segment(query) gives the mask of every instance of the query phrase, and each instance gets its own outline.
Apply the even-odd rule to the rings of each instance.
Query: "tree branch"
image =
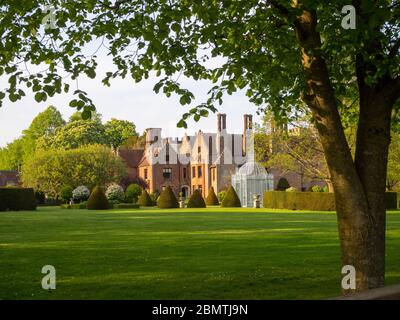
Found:
[[[393,58],[399,53],[400,45],[400,39],[398,39],[394,44],[390,50],[389,55],[388,54],[389,59]]]

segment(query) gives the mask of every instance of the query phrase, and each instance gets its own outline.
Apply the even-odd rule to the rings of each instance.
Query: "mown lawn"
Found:
[[[334,213],[319,213],[274,211],[262,209],[226,209],[216,208],[189,210],[117,210],[102,212],[79,210],[65,210],[50,208],[41,208],[36,212],[16,212],[0,213],[0,299],[283,299],[310,299],[332,297],[340,294],[341,268],[336,218]],[[387,252],[387,284],[400,283],[400,211],[388,213]],[[45,265],[54,265],[57,271],[57,290],[46,291],[41,288],[41,268]]]

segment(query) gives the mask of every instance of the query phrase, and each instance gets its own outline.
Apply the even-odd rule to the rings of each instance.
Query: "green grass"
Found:
[[[340,294],[340,255],[335,214],[330,212],[321,213],[293,212],[259,209],[228,209],[224,208],[165,210],[150,209],[142,210],[114,210],[110,211],[64,210],[49,208],[41,208],[36,212],[14,212],[0,213],[0,299],[282,299],[311,299],[333,297]],[[386,279],[388,284],[400,282],[400,211],[388,213],[387,252],[387,268]],[[48,264],[57,267],[57,289],[49,292],[41,289],[41,267]]]

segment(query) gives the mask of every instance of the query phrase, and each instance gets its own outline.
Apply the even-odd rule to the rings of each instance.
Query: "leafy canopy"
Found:
[[[65,125],[65,122],[60,112],[53,106],[50,106],[35,117],[28,128],[24,130],[21,137],[16,139],[5,147],[0,149],[0,170],[19,170],[25,160],[35,152],[38,140],[42,137],[48,137],[55,133],[57,129]]]
[[[304,79],[300,63],[298,46],[293,28],[294,21],[301,11],[299,1],[283,0],[260,1],[256,0],[206,0],[202,1],[184,0],[116,0],[56,1],[22,0],[17,2],[5,0],[0,7],[0,74],[8,79],[8,87],[0,92],[0,99],[19,100],[24,96],[27,86],[35,93],[35,99],[39,102],[62,92],[68,93],[72,82],[81,75],[91,78],[96,77],[97,55],[101,50],[112,57],[116,69],[107,72],[102,82],[108,86],[113,78],[130,76],[136,83],[154,73],[159,79],[154,88],[156,92],[162,91],[165,95],[178,94],[182,105],[191,105],[194,95],[177,81],[180,75],[197,80],[206,80],[212,83],[208,100],[186,112],[178,125],[186,126],[185,120],[192,115],[196,121],[220,105],[224,94],[231,94],[243,88],[251,101],[261,106],[269,105],[276,117],[286,119],[301,111],[305,105],[299,102],[304,86]],[[356,30],[346,30],[341,27],[342,7],[349,4],[348,0],[323,1],[315,0],[303,0],[302,5],[317,12],[319,22],[318,29],[323,40],[322,46],[317,53],[326,59],[336,97],[340,101],[353,96],[357,100],[354,57],[358,55],[373,63],[374,68],[369,71],[366,82],[371,83],[379,81],[384,77],[398,77],[400,73],[400,5],[395,0],[356,1],[359,8],[369,15],[369,19],[358,19]],[[84,90],[77,88],[70,105],[82,111],[82,115],[86,120],[94,109],[93,103]],[[55,7],[55,28],[44,29],[43,20],[49,14],[43,9],[46,3]],[[38,67],[46,66],[44,71],[26,72],[26,64]],[[382,48],[384,52],[370,49],[371,44]],[[346,105],[340,104],[342,111],[346,111]],[[96,50],[88,50],[95,43]]]
[[[135,125],[131,122],[126,120],[119,120],[113,118],[105,124],[105,133],[108,141],[113,148],[118,148],[127,142],[129,138],[138,136]]]
[[[55,197],[61,193],[62,187],[68,185],[74,187],[82,185],[92,188],[97,185],[105,185],[119,180],[126,175],[126,168],[121,158],[116,155],[107,147],[100,145],[92,145],[70,150],[57,149],[43,150],[37,152],[24,163],[21,175],[23,184],[44,192],[47,194]]]

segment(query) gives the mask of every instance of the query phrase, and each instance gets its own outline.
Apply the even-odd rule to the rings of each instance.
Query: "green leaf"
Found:
[[[77,100],[75,99],[71,101],[70,100],[69,106],[75,108],[77,107]]]
[[[37,102],[41,102],[42,100],[42,93],[41,92],[37,92],[34,97]]]
[[[186,121],[185,121],[182,119],[177,123],[177,127],[180,128],[187,128],[187,124]]]
[[[92,114],[90,110],[85,109],[82,113],[81,115],[83,120],[87,120],[92,118],[91,117]]]

